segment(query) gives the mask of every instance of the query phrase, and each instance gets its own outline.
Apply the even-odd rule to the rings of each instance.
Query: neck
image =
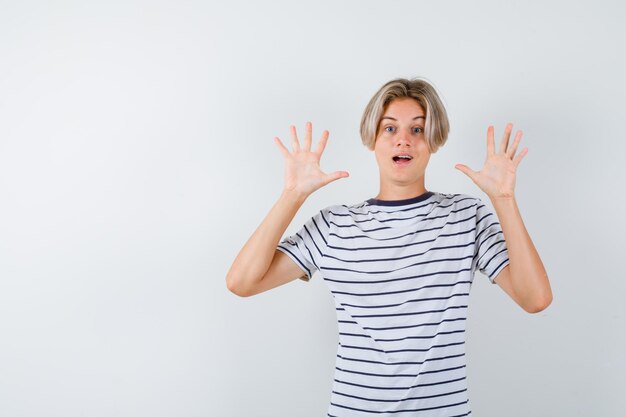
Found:
[[[390,201],[397,200],[403,200],[415,197],[425,193],[426,190],[423,177],[422,180],[412,184],[385,184],[381,183],[380,190],[378,194],[375,198],[379,200],[386,200]]]

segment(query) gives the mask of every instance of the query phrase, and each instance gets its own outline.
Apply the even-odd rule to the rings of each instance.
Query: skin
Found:
[[[349,176],[347,171],[339,171],[328,174],[323,172],[320,167],[320,160],[325,148],[329,134],[327,130],[323,132],[316,148],[312,151],[312,126],[310,122],[306,123],[304,139],[301,148],[295,126],[290,126],[292,152],[288,150],[279,138],[275,137],[275,142],[285,159],[284,189],[277,201],[264,219],[245,244],[235,259],[226,277],[227,288],[232,292],[243,297],[251,296],[279,286],[303,276],[304,271],[286,255],[276,249],[279,242],[296,213],[310,194],[328,183]]]
[[[424,134],[425,112],[419,103],[413,99],[408,98],[404,99],[397,99],[391,102],[382,116],[378,128],[378,132],[374,147],[374,151],[379,170],[380,191],[376,198],[383,200],[401,200],[417,196],[426,192],[425,183],[425,173],[431,154]],[[394,163],[393,157],[399,154],[407,154],[413,157],[409,163],[401,165]]]
[[[343,170],[325,174],[320,167],[320,160],[328,139],[328,132],[324,131],[316,147],[312,151],[312,126],[310,122],[306,124],[304,139],[301,148],[295,127],[291,126],[291,153],[278,137],[275,142],[285,159],[285,186],[283,192],[266,217],[241,250],[229,270],[226,280],[228,289],[239,296],[252,296],[303,276],[304,271],[276,248],[286,229],[307,197],[318,189],[349,174]],[[456,164],[456,168],[468,176],[491,200],[503,230],[511,263],[500,272],[495,281],[518,305],[528,312],[534,313],[544,310],[552,301],[552,294],[546,271],[525,227],[515,197],[516,170],[528,149],[516,153],[523,133],[518,131],[509,147],[513,124],[507,124],[499,147],[496,151],[493,126],[489,126],[487,133],[487,158],[481,170],[475,171],[462,164]],[[382,117],[374,147],[374,151],[379,169],[380,189],[377,198],[383,200],[402,200],[425,193],[425,173],[430,157],[430,152],[423,132],[425,112],[416,100],[407,98],[391,101]],[[393,157],[401,153],[414,157],[408,164],[394,164]]]
[[[479,171],[475,171],[462,164],[456,164],[456,168],[465,174],[484,192],[488,195],[493,205],[501,225],[508,249],[510,264],[499,273],[495,281],[519,306],[529,313],[540,312],[549,306],[553,297],[548,277],[540,257],[524,225],[515,196],[516,169],[528,151],[527,147],[516,153],[522,137],[521,130],[516,133],[513,143],[509,146],[513,126],[510,122],[506,127],[498,150],[495,146],[494,127],[489,125],[487,133],[487,154],[483,168]]]

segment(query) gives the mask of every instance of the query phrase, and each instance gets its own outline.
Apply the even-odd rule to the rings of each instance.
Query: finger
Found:
[[[488,156],[496,154],[495,153],[495,148],[494,133],[494,129],[493,125],[488,127],[487,136],[487,152]]]
[[[520,163],[524,157],[528,152],[528,148],[524,148],[513,160],[514,164],[516,167],[519,166]]]
[[[316,155],[317,153],[320,158],[325,149],[329,135],[329,133],[326,129],[322,134],[315,151]]]
[[[518,131],[515,136],[514,140],[510,148],[506,151],[507,156],[511,159],[513,159],[517,150],[519,144],[522,137],[522,131]]]
[[[508,123],[505,128],[505,130],[500,144],[499,153],[504,154],[505,154],[507,150],[511,132],[513,127],[512,123]]]
[[[297,136],[296,127],[292,125],[291,124],[290,129],[292,148],[294,152],[301,150],[300,149],[300,147],[299,142]]]
[[[335,171],[337,172],[330,173],[325,176],[325,181],[324,185],[330,184],[329,183],[339,179],[349,177],[349,173],[346,171]]]
[[[289,156],[289,152],[282,142],[278,137],[275,137],[274,140],[275,143],[284,157],[288,157]]]
[[[459,170],[468,176],[472,181],[476,182],[477,174],[478,173],[474,171],[467,166],[463,164],[457,164],[456,163],[455,168]]]
[[[311,122],[307,122],[305,126],[305,135],[303,145],[303,150],[306,151],[310,151],[311,147],[312,139],[312,124]]]

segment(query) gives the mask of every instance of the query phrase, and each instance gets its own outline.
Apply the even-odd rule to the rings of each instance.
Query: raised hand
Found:
[[[297,136],[295,125],[290,127],[291,136],[292,152],[289,151],[278,137],[275,137],[275,142],[285,159],[285,191],[293,192],[305,198],[318,189],[335,180],[349,176],[348,172],[344,171],[338,171],[327,174],[322,171],[320,167],[320,160],[328,139],[329,134],[328,130],[323,132],[315,151],[311,151],[312,139],[312,124],[308,121],[305,128],[305,134],[302,149]]]
[[[509,198],[514,197],[516,171],[519,164],[528,151],[527,148],[522,149],[516,156],[517,149],[522,136],[522,131],[517,132],[511,146],[509,146],[509,141],[513,127],[510,122],[506,127],[500,145],[500,149],[496,153],[494,139],[494,127],[489,125],[487,133],[487,156],[483,169],[477,172],[462,164],[455,165],[456,168],[467,175],[484,192],[492,199]]]

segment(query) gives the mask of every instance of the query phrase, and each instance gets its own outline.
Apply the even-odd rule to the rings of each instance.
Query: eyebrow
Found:
[[[398,120],[394,118],[389,116],[385,116],[381,118],[381,120],[385,119],[389,119],[395,121],[397,121]],[[412,120],[416,120],[422,118],[420,119],[425,119],[425,117],[423,116],[417,116],[412,119]]]

